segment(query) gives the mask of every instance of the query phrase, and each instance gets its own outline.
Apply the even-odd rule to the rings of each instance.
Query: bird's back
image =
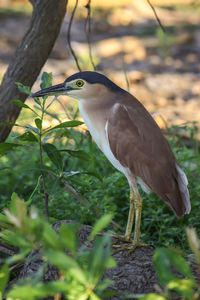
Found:
[[[107,129],[108,138],[111,150],[117,160],[135,176],[141,179],[148,187],[162,198],[172,209],[178,218],[179,217],[190,212],[190,206],[189,193],[187,187],[187,179],[183,171],[179,166],[167,141],[156,123],[148,112],[140,102],[134,97],[128,93],[127,93],[126,97],[120,96],[116,101],[110,112]]]

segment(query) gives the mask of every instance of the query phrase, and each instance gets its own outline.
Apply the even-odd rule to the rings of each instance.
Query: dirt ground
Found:
[[[163,34],[157,24],[150,6],[143,9],[135,4],[122,7],[104,9],[93,8],[92,15],[91,45],[94,59],[98,71],[104,73],[123,88],[127,88],[125,77],[126,72],[130,86],[130,90],[146,107],[152,113],[156,114],[160,126],[164,128],[165,122],[169,125],[195,121],[199,122],[200,118],[200,12],[199,6],[195,9],[191,6],[181,6],[174,9],[170,6],[166,8],[157,7],[157,12],[168,34]],[[1,79],[17,46],[28,27],[31,15],[17,14],[0,14],[0,77]],[[69,75],[77,71],[76,66],[67,46],[67,32],[69,21],[71,8],[66,16],[58,39],[51,54],[42,71],[52,72],[54,77],[54,84],[61,82]],[[74,20],[71,33],[72,45],[80,60],[83,70],[91,70],[91,64],[88,55],[88,46],[84,29],[84,17],[87,11],[83,6],[77,10],[77,16]],[[37,90],[39,78],[32,90]]]

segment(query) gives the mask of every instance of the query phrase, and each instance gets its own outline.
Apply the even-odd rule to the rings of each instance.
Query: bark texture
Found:
[[[61,25],[66,12],[66,7],[68,0],[30,0],[34,8],[29,28],[17,49],[15,54],[2,81],[0,88],[0,122],[15,122],[19,114],[20,110],[16,105],[13,105],[11,101],[15,99],[19,99],[24,102],[27,97],[25,94],[20,93],[15,83],[20,82],[31,87],[35,81],[41,70],[52,49],[60,30]],[[4,142],[11,130],[12,126],[0,126],[0,142]]]

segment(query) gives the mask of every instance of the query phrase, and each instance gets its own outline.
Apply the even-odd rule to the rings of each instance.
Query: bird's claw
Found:
[[[128,250],[127,256],[134,251],[135,251],[136,248],[141,247],[152,247],[152,245],[150,245],[143,243],[139,241],[134,241],[136,240],[128,238],[125,236],[120,236],[114,235],[113,238],[119,240],[123,242],[123,244],[116,244],[116,240],[112,245],[112,248],[117,249],[112,252],[113,256],[115,254],[122,251]]]

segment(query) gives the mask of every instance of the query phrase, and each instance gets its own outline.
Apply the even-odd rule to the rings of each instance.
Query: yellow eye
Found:
[[[76,80],[76,84],[78,87],[82,87],[84,84],[84,82],[82,80],[78,80],[77,82]]]

